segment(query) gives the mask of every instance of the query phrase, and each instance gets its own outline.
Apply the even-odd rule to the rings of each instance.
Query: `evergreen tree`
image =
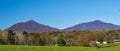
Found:
[[[66,41],[62,38],[59,38],[57,44],[60,46],[65,46],[66,45]]]
[[[15,34],[12,30],[8,30],[8,32],[7,37],[8,35],[7,39],[9,44],[15,44]]]
[[[28,32],[25,31],[21,34],[23,34],[25,41],[26,46],[28,43]]]

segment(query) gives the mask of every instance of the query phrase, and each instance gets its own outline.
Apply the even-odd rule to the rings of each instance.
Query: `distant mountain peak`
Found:
[[[91,22],[98,23],[103,23],[105,22],[98,20],[93,21]]]
[[[93,22],[103,22],[100,20],[96,20]]]
[[[25,23],[37,23],[37,22],[33,20],[30,20]]]
[[[36,22],[33,20],[29,20],[29,21],[21,23],[14,24],[14,25],[6,29],[6,30],[10,30],[24,32],[22,31],[33,32],[42,32],[55,31],[59,30],[59,29],[51,27],[46,25],[40,24]]]
[[[99,20],[94,20],[96,21],[93,21],[85,23],[74,25],[76,26],[69,27],[63,30],[116,30],[120,29],[120,26],[109,23],[104,22]]]

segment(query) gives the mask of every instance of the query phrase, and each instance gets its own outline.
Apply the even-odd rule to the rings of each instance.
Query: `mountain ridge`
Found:
[[[107,23],[99,20],[95,20],[95,21],[88,22],[75,25],[64,29],[65,30],[71,31],[74,30],[116,30],[120,29],[120,26],[118,25],[113,24],[111,23]]]
[[[5,30],[21,31],[34,32],[44,32],[53,31],[57,31],[61,30],[47,25],[41,24],[38,23],[33,20],[28,20],[30,21],[22,22],[17,23],[10,27]],[[75,26],[68,27],[62,30],[68,31],[79,30],[116,30],[120,29],[120,25],[116,25],[111,23],[107,23],[99,20],[94,20],[96,21],[92,21],[78,24],[74,25]]]
[[[26,22],[21,22],[17,23],[6,29],[7,30],[19,31],[22,32],[20,31],[24,32],[22,31],[33,32],[41,32],[54,31],[58,31],[59,29],[51,27],[47,25],[40,24],[38,23],[33,20],[30,20]]]

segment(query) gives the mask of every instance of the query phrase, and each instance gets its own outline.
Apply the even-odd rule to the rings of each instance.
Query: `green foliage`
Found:
[[[5,44],[5,43],[1,38],[0,40],[0,44]]]
[[[97,36],[99,42],[103,42],[104,40],[104,36],[101,34]]]
[[[8,44],[15,44],[15,34],[12,30],[8,30],[7,38],[8,36],[7,40],[8,38]]]
[[[45,44],[43,40],[41,39],[39,39],[39,45],[44,46]]]
[[[66,41],[62,38],[59,38],[57,41],[58,46],[65,46],[66,45]]]

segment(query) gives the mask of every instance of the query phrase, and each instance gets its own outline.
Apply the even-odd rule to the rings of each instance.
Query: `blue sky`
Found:
[[[100,20],[106,22],[112,23],[118,25],[120,25],[120,0],[0,0],[0,29],[5,29],[19,22],[24,22],[30,20],[34,20],[39,23],[41,24],[48,25],[52,27],[59,28],[59,29],[63,29],[74,25],[77,24],[81,23],[86,22],[97,20]]]

